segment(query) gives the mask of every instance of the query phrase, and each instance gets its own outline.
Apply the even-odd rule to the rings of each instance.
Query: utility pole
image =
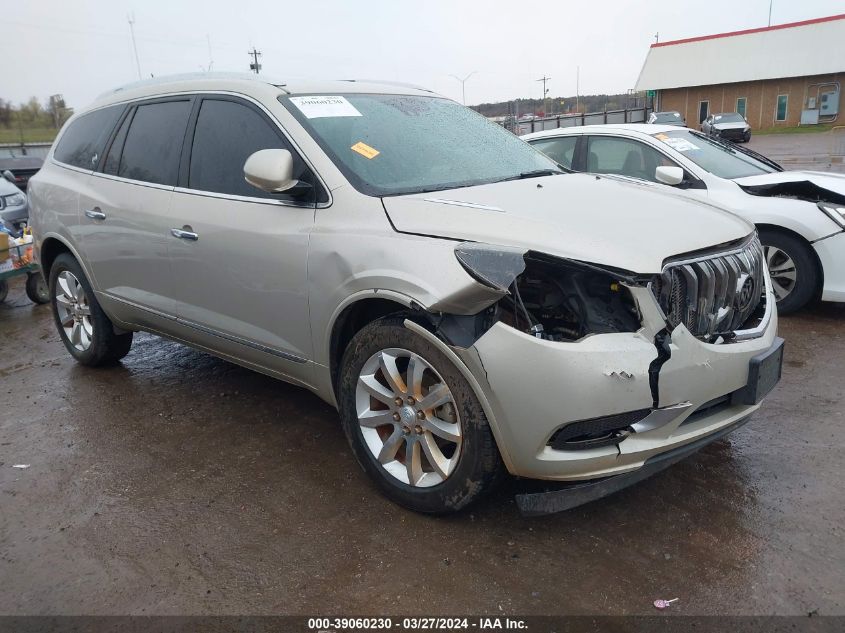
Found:
[[[207,72],[211,72],[213,65],[213,59],[211,45],[210,36],[211,35],[207,34],[207,39],[209,59],[209,63],[208,67]]]
[[[137,71],[139,80],[143,79],[142,78],[140,65],[135,36],[134,31],[134,14],[128,14],[127,17],[130,30],[133,48],[136,64]]]
[[[655,43],[659,43],[659,32],[656,32],[654,36],[655,40]]]
[[[254,46],[252,51],[248,51],[248,55],[249,55],[253,58],[253,62],[250,65],[250,70],[255,72],[258,75],[261,69],[261,64],[259,64],[258,59],[262,54],[260,51],[257,51]]]
[[[771,24],[771,20],[772,8],[773,0],[770,0],[769,4],[768,21],[768,25],[770,28]]]
[[[479,71],[473,71],[467,75],[463,78],[453,74],[450,74],[450,76],[461,82],[462,88],[462,104],[466,106],[465,93],[465,84],[468,79]]]
[[[551,78],[545,76],[535,81],[543,82],[543,98],[542,100],[544,117],[546,113],[546,98],[548,93],[548,89],[546,88],[546,84]]]
[[[576,111],[580,113],[580,66],[576,66]]]

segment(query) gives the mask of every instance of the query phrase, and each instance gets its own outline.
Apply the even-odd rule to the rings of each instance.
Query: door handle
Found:
[[[183,229],[171,228],[171,233],[174,237],[191,241],[197,241],[200,236],[196,233],[186,229],[190,229],[190,227],[184,227]]]
[[[99,207],[95,207],[85,211],[85,215],[89,218],[97,220],[106,220],[106,214],[101,211]]]

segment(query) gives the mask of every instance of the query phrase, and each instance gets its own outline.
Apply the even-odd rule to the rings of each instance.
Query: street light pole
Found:
[[[466,105],[465,98],[465,84],[468,79],[479,71],[473,71],[467,75],[463,78],[453,74],[450,74],[450,76],[461,82],[462,88],[462,101],[463,105]]]

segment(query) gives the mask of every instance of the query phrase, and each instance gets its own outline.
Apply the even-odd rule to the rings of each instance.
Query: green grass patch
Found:
[[[21,130],[14,128],[0,128],[0,143],[20,143],[22,139],[24,143],[39,142],[53,142],[58,131],[51,127],[43,128],[24,128]]]
[[[776,127],[758,130],[752,130],[752,135],[789,134],[803,134],[822,133],[830,131],[834,126],[834,124],[819,124],[817,125],[809,125],[789,127]]]

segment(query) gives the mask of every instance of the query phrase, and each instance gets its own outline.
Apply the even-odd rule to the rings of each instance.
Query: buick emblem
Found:
[[[745,311],[752,303],[754,296],[755,284],[754,279],[750,276],[746,276],[743,282],[741,281],[737,298],[737,307],[740,312]]]

